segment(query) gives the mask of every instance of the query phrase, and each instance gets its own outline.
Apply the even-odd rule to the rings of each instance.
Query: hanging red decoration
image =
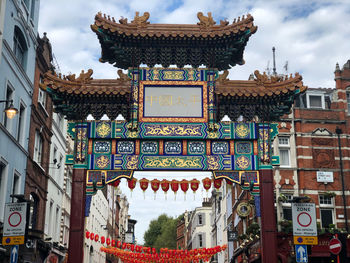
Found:
[[[105,237],[103,235],[101,238],[101,243],[104,244],[105,242]]]
[[[90,232],[88,231],[86,231],[86,237],[88,240],[90,236]]]
[[[114,187],[118,187],[120,183],[120,180],[116,180],[114,181],[110,184]]]
[[[164,179],[161,181],[161,187],[165,194],[165,199],[167,199],[167,193],[169,189],[170,185],[168,180]]]
[[[210,178],[207,177],[202,180],[203,186],[203,188],[207,191],[209,191],[210,187],[211,189],[211,184],[212,182]]]
[[[111,242],[109,237],[108,239],[107,237],[106,244],[109,246]]]
[[[93,240],[94,240],[94,233],[90,233],[90,239]]]
[[[175,195],[175,201],[176,199],[176,194],[179,188],[179,181],[178,181],[174,179],[175,180],[172,180],[170,184],[171,186],[171,188]]]
[[[187,192],[189,188],[189,184],[188,180],[184,179],[180,182],[180,185],[181,189],[184,193],[184,200],[186,200],[186,192]]]
[[[160,181],[156,179],[153,179],[151,182],[151,187],[154,192],[154,199],[156,199],[156,193],[158,190],[160,186]]]
[[[145,200],[145,192],[147,189],[149,184],[149,180],[145,178],[141,178],[143,179],[139,180],[140,187],[143,192],[144,198]]]
[[[133,178],[127,181],[129,189],[131,190],[131,195],[132,197],[132,192],[135,188],[136,187],[137,179],[135,178]]]
[[[96,234],[94,239],[96,243],[99,239],[99,236],[100,235]]]
[[[190,185],[192,192],[193,190],[194,196],[194,201],[195,199],[195,194],[199,187],[199,183],[201,183],[196,179],[194,179],[190,181]]]
[[[214,179],[213,185],[217,190],[221,188],[222,183],[222,179]]]

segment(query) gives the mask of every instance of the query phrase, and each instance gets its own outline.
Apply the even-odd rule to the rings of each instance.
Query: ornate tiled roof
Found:
[[[125,95],[126,93],[130,93],[130,80],[128,76],[120,71],[118,73],[121,78],[115,79],[93,79],[91,76],[93,72],[91,68],[85,73],[83,70],[77,79],[74,74],[66,76],[59,74],[59,75],[48,72],[45,75],[45,79],[44,84],[41,85],[42,89],[46,89],[47,87],[60,93],[70,95],[93,95],[97,96],[102,95]]]
[[[127,36],[156,37],[176,37],[185,38],[190,37],[197,38],[201,37],[205,38],[224,37],[249,30],[252,34],[256,32],[257,28],[253,23],[253,17],[249,14],[246,16],[239,17],[230,24],[228,21],[223,21],[221,20],[218,26],[209,12],[207,17],[200,12],[196,15],[200,21],[196,24],[152,24],[147,21],[151,15],[146,11],[143,16],[139,16],[137,11],[135,18],[130,22],[125,18],[120,19],[118,24],[113,17],[102,15],[102,13],[98,13],[95,18],[95,23],[91,26],[92,30],[96,32],[100,28],[108,30],[112,33],[123,34]]]
[[[200,12],[196,15],[200,21],[196,24],[152,24],[148,21],[150,14],[146,11],[142,17],[137,12],[134,19],[130,22],[125,18],[116,22],[114,18],[98,13],[95,18],[95,23],[90,27],[97,35],[101,45],[102,53],[100,60],[102,62],[109,62],[117,67],[125,69],[145,64],[152,68],[155,64],[160,64],[166,68],[170,65],[174,64],[181,68],[185,65],[192,65],[195,69],[201,65],[213,68],[218,68],[219,70],[228,69],[238,64],[240,65],[244,64],[243,53],[250,36],[256,32],[257,28],[253,23],[254,18],[250,15],[240,17],[231,23],[227,21],[221,21],[217,26],[210,13],[206,16]]]
[[[219,78],[216,85],[216,94],[224,96],[252,97],[250,98],[259,97],[281,95],[297,91],[303,92],[307,87],[303,85],[302,76],[296,73],[294,77],[292,75],[274,76],[269,76],[265,73],[261,74],[257,70],[254,72],[255,78],[251,80],[230,80],[220,77]]]

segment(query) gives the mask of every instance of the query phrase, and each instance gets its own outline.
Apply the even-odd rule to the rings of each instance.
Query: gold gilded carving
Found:
[[[214,156],[209,155],[207,158],[208,170],[218,170],[219,168],[218,158]]]
[[[164,70],[164,79],[173,80],[179,80],[183,79],[183,71],[170,70],[166,70],[165,72]]]
[[[138,155],[131,155],[133,156],[128,156],[127,159],[127,169],[130,170],[136,170],[138,168],[138,164],[139,160],[138,159]]]
[[[97,158],[96,163],[97,167],[101,169],[102,169],[106,168],[109,164],[110,163],[109,158],[108,158],[105,156],[101,156]]]
[[[201,127],[199,126],[189,126],[169,125],[150,125],[146,127],[146,130],[145,135],[166,136],[170,135],[175,136],[173,135],[182,136],[198,136],[202,135],[201,132]]]
[[[246,124],[239,124],[235,127],[235,131],[237,135],[241,138],[244,138],[248,136],[249,132],[249,130]]]
[[[197,23],[198,25],[206,27],[210,27],[216,24],[217,23],[213,20],[211,12],[208,12],[208,16],[204,16],[202,12],[198,12],[197,15],[198,18],[200,22]]]
[[[139,12],[136,12],[136,16],[135,14],[134,20],[131,21],[131,24],[136,24],[138,26],[144,26],[150,23],[150,22],[146,20],[148,20],[150,16],[149,12],[144,12],[143,16],[139,16]]]
[[[96,129],[97,131],[98,136],[102,138],[104,138],[109,135],[111,131],[111,127],[107,124],[103,122],[98,124]]]
[[[236,165],[241,169],[247,169],[249,167],[250,163],[250,161],[248,157],[244,156],[239,156],[236,161]]]
[[[145,162],[145,168],[201,168],[202,166],[200,157],[149,157],[147,156],[144,158]]]

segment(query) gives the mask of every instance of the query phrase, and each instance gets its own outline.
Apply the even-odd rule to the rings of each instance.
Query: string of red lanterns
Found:
[[[86,231],[86,238],[96,242],[100,242],[103,246],[106,242],[107,247],[102,246],[100,249],[101,251],[115,256],[121,259],[125,263],[175,263],[179,262],[188,263],[193,262],[197,263],[201,261],[208,262],[214,255],[223,251],[227,248],[227,245],[212,247],[214,248],[200,248],[188,250],[161,248],[158,254],[155,248],[141,246],[128,243],[123,243],[120,241],[112,240],[103,236],[100,238],[98,234],[96,234]]]

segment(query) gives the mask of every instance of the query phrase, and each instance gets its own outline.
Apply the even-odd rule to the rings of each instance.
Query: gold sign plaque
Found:
[[[207,122],[208,117],[207,108],[207,83],[202,81],[140,81],[139,104],[139,120],[142,122],[199,122]]]

